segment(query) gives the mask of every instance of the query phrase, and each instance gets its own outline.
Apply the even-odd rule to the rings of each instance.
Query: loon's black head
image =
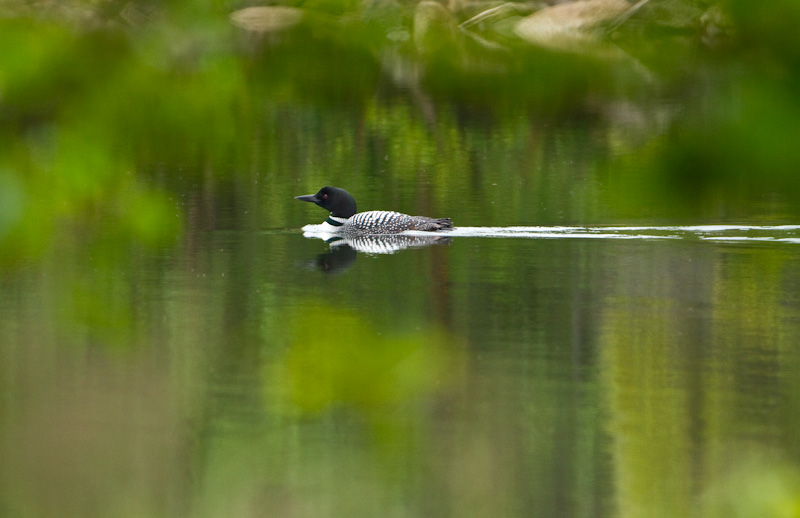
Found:
[[[353,197],[346,191],[342,189],[334,187],[326,186],[315,194],[299,196],[295,197],[295,199],[314,203],[330,212],[333,217],[349,218],[356,213],[356,203]]]

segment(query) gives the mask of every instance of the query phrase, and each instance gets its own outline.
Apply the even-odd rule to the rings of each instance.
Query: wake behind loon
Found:
[[[355,200],[346,190],[327,185],[315,194],[294,197],[298,200],[312,202],[329,211],[330,215],[321,226],[323,231],[351,236],[356,235],[396,234],[407,230],[426,231],[434,231],[452,228],[452,221],[448,218],[442,218],[438,219],[420,216],[412,216],[392,211],[372,211],[357,213]]]

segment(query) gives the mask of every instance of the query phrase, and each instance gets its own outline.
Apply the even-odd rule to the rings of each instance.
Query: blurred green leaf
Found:
[[[429,396],[448,384],[458,372],[460,362],[444,334],[435,330],[421,330],[411,333],[387,335],[369,324],[359,315],[340,308],[333,310],[318,306],[307,306],[289,318],[286,353],[275,369],[267,373],[266,381],[271,384],[277,382],[279,393],[302,413],[315,414],[339,407],[352,407],[370,416],[377,416],[388,406],[403,404],[417,398]]]

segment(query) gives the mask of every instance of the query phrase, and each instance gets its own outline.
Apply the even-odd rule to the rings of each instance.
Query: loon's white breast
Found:
[[[337,226],[331,225],[326,221],[320,224],[309,224],[302,227],[301,230],[305,232],[315,233],[319,233],[336,234],[341,232],[342,228],[341,226]]]

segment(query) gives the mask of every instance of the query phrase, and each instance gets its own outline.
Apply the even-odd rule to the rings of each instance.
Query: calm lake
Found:
[[[238,97],[243,109],[228,135],[210,117],[189,139],[153,123],[137,157],[113,185],[115,196],[24,197],[5,176],[1,224],[16,204],[27,203],[39,217],[17,242],[26,251],[2,263],[0,297],[0,517],[400,517],[797,516],[800,503],[800,231],[785,192],[748,198],[749,184],[705,185],[646,179],[656,165],[672,120],[696,108],[687,99],[630,92],[601,102],[589,95],[572,109],[549,112],[538,104],[488,106],[469,96],[452,102],[408,85],[388,85],[390,72],[368,71],[381,77],[353,94],[351,85],[326,86],[312,80],[270,80]],[[292,199],[327,185],[343,187],[354,195],[361,210],[386,210],[453,219],[457,228],[434,242],[329,243],[300,229],[326,219],[325,210]],[[31,164],[53,164],[47,145],[52,134],[84,143],[83,129],[106,140],[102,123],[70,133],[60,127],[29,134]],[[105,172],[110,163],[79,151],[69,156],[88,177]],[[54,181],[52,192],[93,192],[79,175]],[[128,108],[134,142],[154,105]],[[140,193],[159,192],[158,204]]]

